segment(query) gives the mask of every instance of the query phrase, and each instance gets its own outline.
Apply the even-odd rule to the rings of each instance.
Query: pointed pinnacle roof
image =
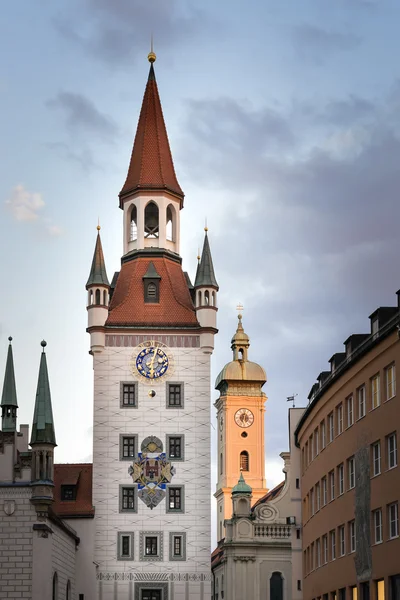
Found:
[[[30,445],[38,443],[46,443],[56,445],[50,390],[48,375],[46,356],[44,349],[46,345],[45,341],[40,342],[43,348],[41,356],[37,389]]]
[[[203,248],[202,252],[201,259],[197,267],[195,282],[195,287],[202,286],[213,286],[219,289],[219,287],[215,276],[213,264],[210,247],[208,239],[207,230],[206,230]]]
[[[98,233],[92,263],[90,274],[86,286],[86,288],[91,285],[102,285],[109,286],[109,283],[107,275],[106,270],[103,252],[99,230]]]
[[[146,273],[143,275],[143,279],[161,279],[161,277],[158,273],[155,267],[153,262],[151,261],[148,266]]]
[[[121,209],[123,205],[123,200],[127,195],[139,190],[166,190],[179,197],[182,208],[184,195],[176,177],[159,95],[154,71],[153,62],[150,69],[141,109],[129,167],[127,177],[119,196]]]
[[[240,494],[244,494],[248,495],[252,494],[252,488],[247,484],[246,483],[243,476],[243,474],[241,471],[240,477],[237,484],[233,487],[232,491],[232,495]]]
[[[1,406],[11,406],[18,407],[17,400],[16,388],[15,379],[13,357],[12,347],[11,342],[13,338],[9,337],[9,344],[6,365],[2,395]]]

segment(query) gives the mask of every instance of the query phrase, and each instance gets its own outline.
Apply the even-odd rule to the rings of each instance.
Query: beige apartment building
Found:
[[[398,291],[398,307],[380,307],[370,317],[370,333],[351,335],[345,342],[345,351],[333,355],[330,361],[330,370],[320,374],[309,395],[309,404],[295,432],[296,442],[301,451],[301,489],[302,497],[304,598],[312,600],[370,600],[398,600],[400,596],[400,553],[399,520],[400,472],[398,465],[398,440],[400,433],[400,404],[396,389],[396,372],[400,364],[400,294]]]

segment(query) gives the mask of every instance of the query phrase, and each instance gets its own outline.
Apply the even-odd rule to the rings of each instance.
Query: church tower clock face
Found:
[[[241,408],[236,412],[234,417],[236,424],[240,427],[245,428],[249,427],[253,424],[254,420],[254,416],[253,414],[249,409],[245,408]]]
[[[138,346],[132,357],[131,363],[132,373],[144,382],[154,382],[171,374],[173,367],[173,358],[166,345],[156,341],[149,341],[143,343]]]

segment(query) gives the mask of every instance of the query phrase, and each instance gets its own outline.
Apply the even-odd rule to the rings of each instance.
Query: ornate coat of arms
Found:
[[[138,459],[129,467],[128,471],[132,478],[133,482],[138,484],[138,497],[151,509],[158,505],[165,496],[166,484],[171,482],[172,477],[175,473],[174,467],[167,461],[166,454],[162,452],[153,452],[143,451],[138,453]],[[161,450],[158,446],[157,450]],[[147,446],[146,450],[150,449]],[[144,449],[142,443],[142,450]]]

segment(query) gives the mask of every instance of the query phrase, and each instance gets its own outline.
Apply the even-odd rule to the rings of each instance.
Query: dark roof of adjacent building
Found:
[[[34,413],[30,445],[37,443],[46,443],[56,445],[52,407],[50,390],[48,374],[46,356],[44,349],[47,343],[43,341],[42,344],[43,350],[41,355]]]
[[[109,286],[109,282],[106,271],[105,263],[102,246],[99,230],[98,232],[94,253],[90,272],[86,287],[87,288],[92,285],[100,285]]]
[[[225,537],[218,542],[218,545],[216,549],[212,552],[211,557],[211,566],[212,570],[214,568],[220,563],[224,556],[224,547]]]
[[[267,493],[256,502],[253,506],[251,510],[254,511],[254,510],[258,505],[263,504],[274,499],[279,496],[283,489],[285,484],[285,480],[284,480]]]
[[[204,240],[203,248],[200,262],[198,263],[195,281],[195,287],[202,286],[211,286],[219,289],[217,281],[215,276],[213,264],[209,242],[207,232],[206,232]]]
[[[141,109],[129,167],[125,183],[119,195],[121,209],[125,197],[135,192],[143,190],[151,190],[168,191],[178,197],[182,207],[184,195],[176,177],[160,100],[153,65],[151,64]]]
[[[76,464],[54,464],[54,499],[53,510],[60,518],[73,518],[86,517],[90,518],[94,516],[95,512],[92,501],[92,464],[88,463],[80,463]],[[75,486],[75,500],[62,500],[62,485]]]
[[[195,310],[186,279],[179,262],[171,259],[165,254],[159,254],[152,257],[138,256],[133,260],[123,262],[111,301],[106,326],[111,327],[129,326],[148,327],[164,327],[175,328],[185,327],[198,328],[199,324],[197,320]],[[143,278],[148,271],[151,261],[156,272],[160,276],[159,285],[159,303],[148,303],[144,301],[144,285]]]
[[[6,365],[3,387],[2,395],[1,406],[6,406],[10,407],[12,406],[18,408],[16,388],[13,357],[12,346],[11,342],[13,340],[10,336],[9,342]]]

